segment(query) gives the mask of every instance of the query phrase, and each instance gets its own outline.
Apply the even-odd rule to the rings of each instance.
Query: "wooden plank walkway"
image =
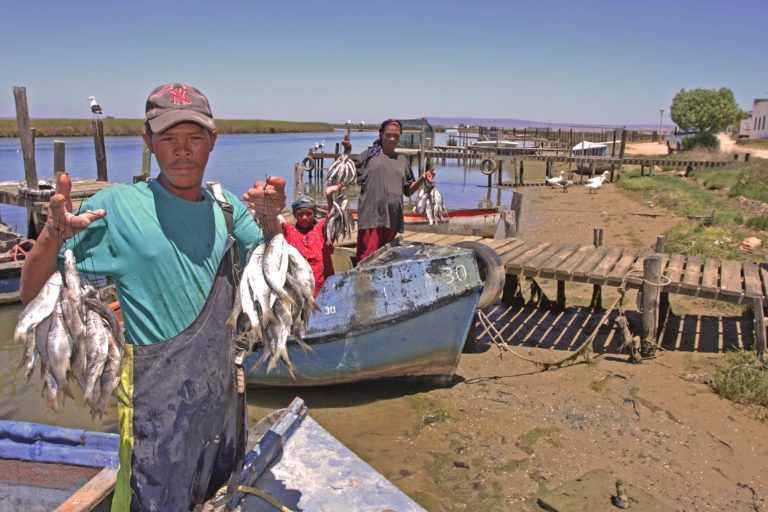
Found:
[[[508,274],[524,277],[539,277],[574,282],[616,287],[625,281],[628,288],[641,289],[643,262],[646,257],[653,255],[652,250],[604,246],[600,247],[530,242],[517,239],[494,240],[475,237],[453,236],[406,232],[404,236],[407,241],[451,245],[463,240],[470,240],[486,244],[499,254]],[[765,298],[768,294],[768,268],[758,264],[674,254],[662,254],[662,274],[667,282],[662,289],[663,292],[719,300],[739,304],[751,301],[756,298]]]
[[[20,179],[16,181],[4,181],[0,182],[0,203],[16,206],[33,208],[37,214],[43,214],[47,208],[48,201],[34,198],[26,197],[19,193],[19,187],[22,182]],[[73,200],[76,204],[105,188],[114,185],[114,183],[83,178],[74,178],[71,196]]]

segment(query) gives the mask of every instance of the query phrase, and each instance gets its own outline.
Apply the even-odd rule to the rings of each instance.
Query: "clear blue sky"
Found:
[[[526,1],[331,1],[153,1],[90,2],[77,1],[7,2],[0,20],[0,116],[14,116],[12,85],[26,85],[32,117],[88,117],[87,96],[96,95],[108,116],[141,118],[146,96],[154,86],[173,80],[194,84],[210,97],[215,117],[378,122],[385,117],[450,116],[514,118],[544,121],[618,124],[659,123],[659,108],[665,108],[665,125],[673,96],[680,88],[732,88],[741,107],[749,111],[754,97],[768,97],[768,4],[765,0],[715,1]]]

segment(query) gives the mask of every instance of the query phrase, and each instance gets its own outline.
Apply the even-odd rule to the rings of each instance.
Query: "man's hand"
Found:
[[[325,192],[326,198],[332,201],[332,197],[334,193],[344,190],[346,186],[343,182],[339,184],[333,185],[326,187]]]
[[[348,135],[345,135],[342,144],[344,148],[344,153],[348,154],[351,153],[352,145]]]
[[[72,204],[71,195],[72,183],[68,173],[60,173],[57,177],[57,184],[56,193],[50,198],[48,217],[45,225],[48,230],[52,231],[55,236],[62,240],[70,238],[89,226],[93,222],[106,216],[105,210],[87,211],[79,215],[72,214]]]
[[[286,204],[285,185],[286,183],[284,178],[276,176],[269,176],[266,182],[262,181],[256,181],[252,187],[242,197],[258,217],[276,217],[285,208]]]
[[[433,184],[435,183],[435,173],[434,169],[427,169],[424,173],[423,175],[425,180]]]

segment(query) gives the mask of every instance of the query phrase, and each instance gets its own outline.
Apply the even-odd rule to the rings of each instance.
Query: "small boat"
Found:
[[[445,219],[438,219],[432,225],[421,215],[414,211],[404,211],[405,229],[409,231],[426,232],[453,235],[478,236],[486,238],[495,237],[500,222],[503,223],[510,211],[496,208],[478,208],[474,209],[463,209],[449,210]],[[506,229],[502,229],[502,238],[509,236]]]
[[[426,232],[451,235],[479,236],[486,238],[496,237],[499,224],[509,217],[511,210],[501,210],[497,208],[476,208],[472,209],[461,209],[449,210],[445,219],[438,219],[432,225],[420,214],[412,209],[403,212],[406,231]],[[500,237],[514,236],[504,224]],[[352,215],[356,220],[358,214],[357,210],[352,210]]]
[[[24,240],[21,234],[12,231],[9,225],[0,220],[0,305],[16,303],[20,301],[19,290],[21,270],[26,253],[31,247],[34,241],[30,240]]]
[[[489,152],[501,155],[532,155],[537,154],[540,150],[536,148],[536,143],[533,141],[522,140],[516,141],[506,140],[506,139],[498,141],[494,139],[487,139],[485,140],[479,140],[469,145],[469,148],[479,152]]]
[[[584,141],[572,147],[571,157],[599,157],[606,158],[610,157],[608,146],[613,142],[602,142],[600,143]],[[576,167],[576,172],[583,174],[589,174],[593,171],[590,161],[577,162]],[[595,173],[606,171],[611,169],[611,163],[604,161],[596,161],[594,168]]]
[[[118,436],[114,434],[94,432],[33,423],[0,420],[0,496],[4,496],[1,509],[8,510],[41,511],[58,510],[72,512],[95,510],[108,510],[114,488],[118,461]]]
[[[429,379],[440,385],[446,385],[452,379],[469,330],[483,285],[473,251],[466,248],[396,241],[381,248],[352,269],[328,277],[316,300],[321,310],[311,315],[303,341],[314,350],[305,354],[297,343],[289,340],[288,352],[295,369],[295,380],[284,368],[267,373],[266,366],[258,363],[260,352],[259,347],[245,360],[246,380],[249,385],[292,386],[328,385],[383,378],[416,378]]]
[[[379,473],[363,461],[311,418],[303,401],[296,397],[289,406],[267,416],[249,430],[239,488],[230,498],[230,506],[238,505],[243,512],[275,510],[266,504],[268,500],[293,510],[390,510],[421,512],[422,508]],[[116,479],[119,440],[117,435],[29,423],[0,420],[0,494],[3,498],[1,510],[80,512],[109,510]],[[227,495],[221,494],[199,508],[204,511],[225,511]]]

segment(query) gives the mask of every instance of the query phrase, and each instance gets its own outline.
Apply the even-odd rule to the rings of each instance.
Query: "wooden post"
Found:
[[[419,176],[424,172],[425,158],[424,159],[426,145],[425,142],[425,129],[426,119],[422,117],[421,121],[420,134],[419,151],[419,155],[418,170]]]
[[[557,280],[557,289],[556,310],[560,311],[564,310],[566,306],[565,281],[561,280]]]
[[[766,330],[764,312],[764,305],[763,298],[754,298],[753,301],[754,319],[755,333],[755,347],[757,354],[759,360],[764,361],[766,360]]]
[[[619,161],[617,173],[616,180],[620,179],[621,175],[623,171],[623,161],[625,149],[626,129],[623,128],[621,134],[620,146],[619,153]]]
[[[54,156],[53,173],[54,179],[59,173],[66,172],[65,157],[65,141],[54,140]]]
[[[519,237],[520,235],[520,221],[522,209],[523,196],[522,192],[514,191],[512,193],[512,198],[510,208],[515,214],[515,226],[516,236]]]
[[[294,200],[298,199],[303,193],[304,189],[304,182],[303,180],[304,176],[304,172],[301,163],[297,162],[294,168]]]
[[[142,153],[142,158],[141,175],[145,180],[149,178],[151,174],[151,163],[152,153],[149,147],[145,144],[143,144]]]
[[[517,157],[514,157],[512,161],[513,178],[513,182],[514,186],[518,186],[518,174]]]
[[[590,306],[591,309],[603,309],[602,304],[602,289],[600,285],[595,284],[593,287],[593,292],[591,301]],[[593,228],[593,244],[595,248],[601,247],[603,244],[603,228]]]
[[[664,329],[670,310],[669,292],[661,291],[659,297],[659,323],[657,331],[657,337],[661,335],[661,331]],[[655,253],[660,255],[664,253],[665,237],[664,235],[658,235],[656,240],[655,249]],[[662,277],[664,274],[664,270],[662,267],[660,270]]]
[[[646,357],[655,355],[659,314],[659,304],[661,269],[661,256],[655,255],[646,258],[643,263],[644,272],[642,289],[643,327],[641,351],[642,355]]]
[[[595,176],[596,168],[596,160],[593,159],[590,163],[590,178],[592,178]]]
[[[101,118],[95,118],[92,122],[92,128],[93,134],[97,168],[97,179],[100,181],[108,181],[107,172],[107,165],[105,148],[104,143],[103,122]]]
[[[27,187],[35,190],[39,187],[36,167],[34,145],[34,137],[31,131],[30,126],[26,93],[26,88],[21,86],[14,86],[13,90],[15,102],[17,122],[19,135],[24,162],[25,178]]]
[[[520,182],[520,186],[523,186],[524,184],[524,161],[522,158],[520,161],[520,170],[519,174]]]

